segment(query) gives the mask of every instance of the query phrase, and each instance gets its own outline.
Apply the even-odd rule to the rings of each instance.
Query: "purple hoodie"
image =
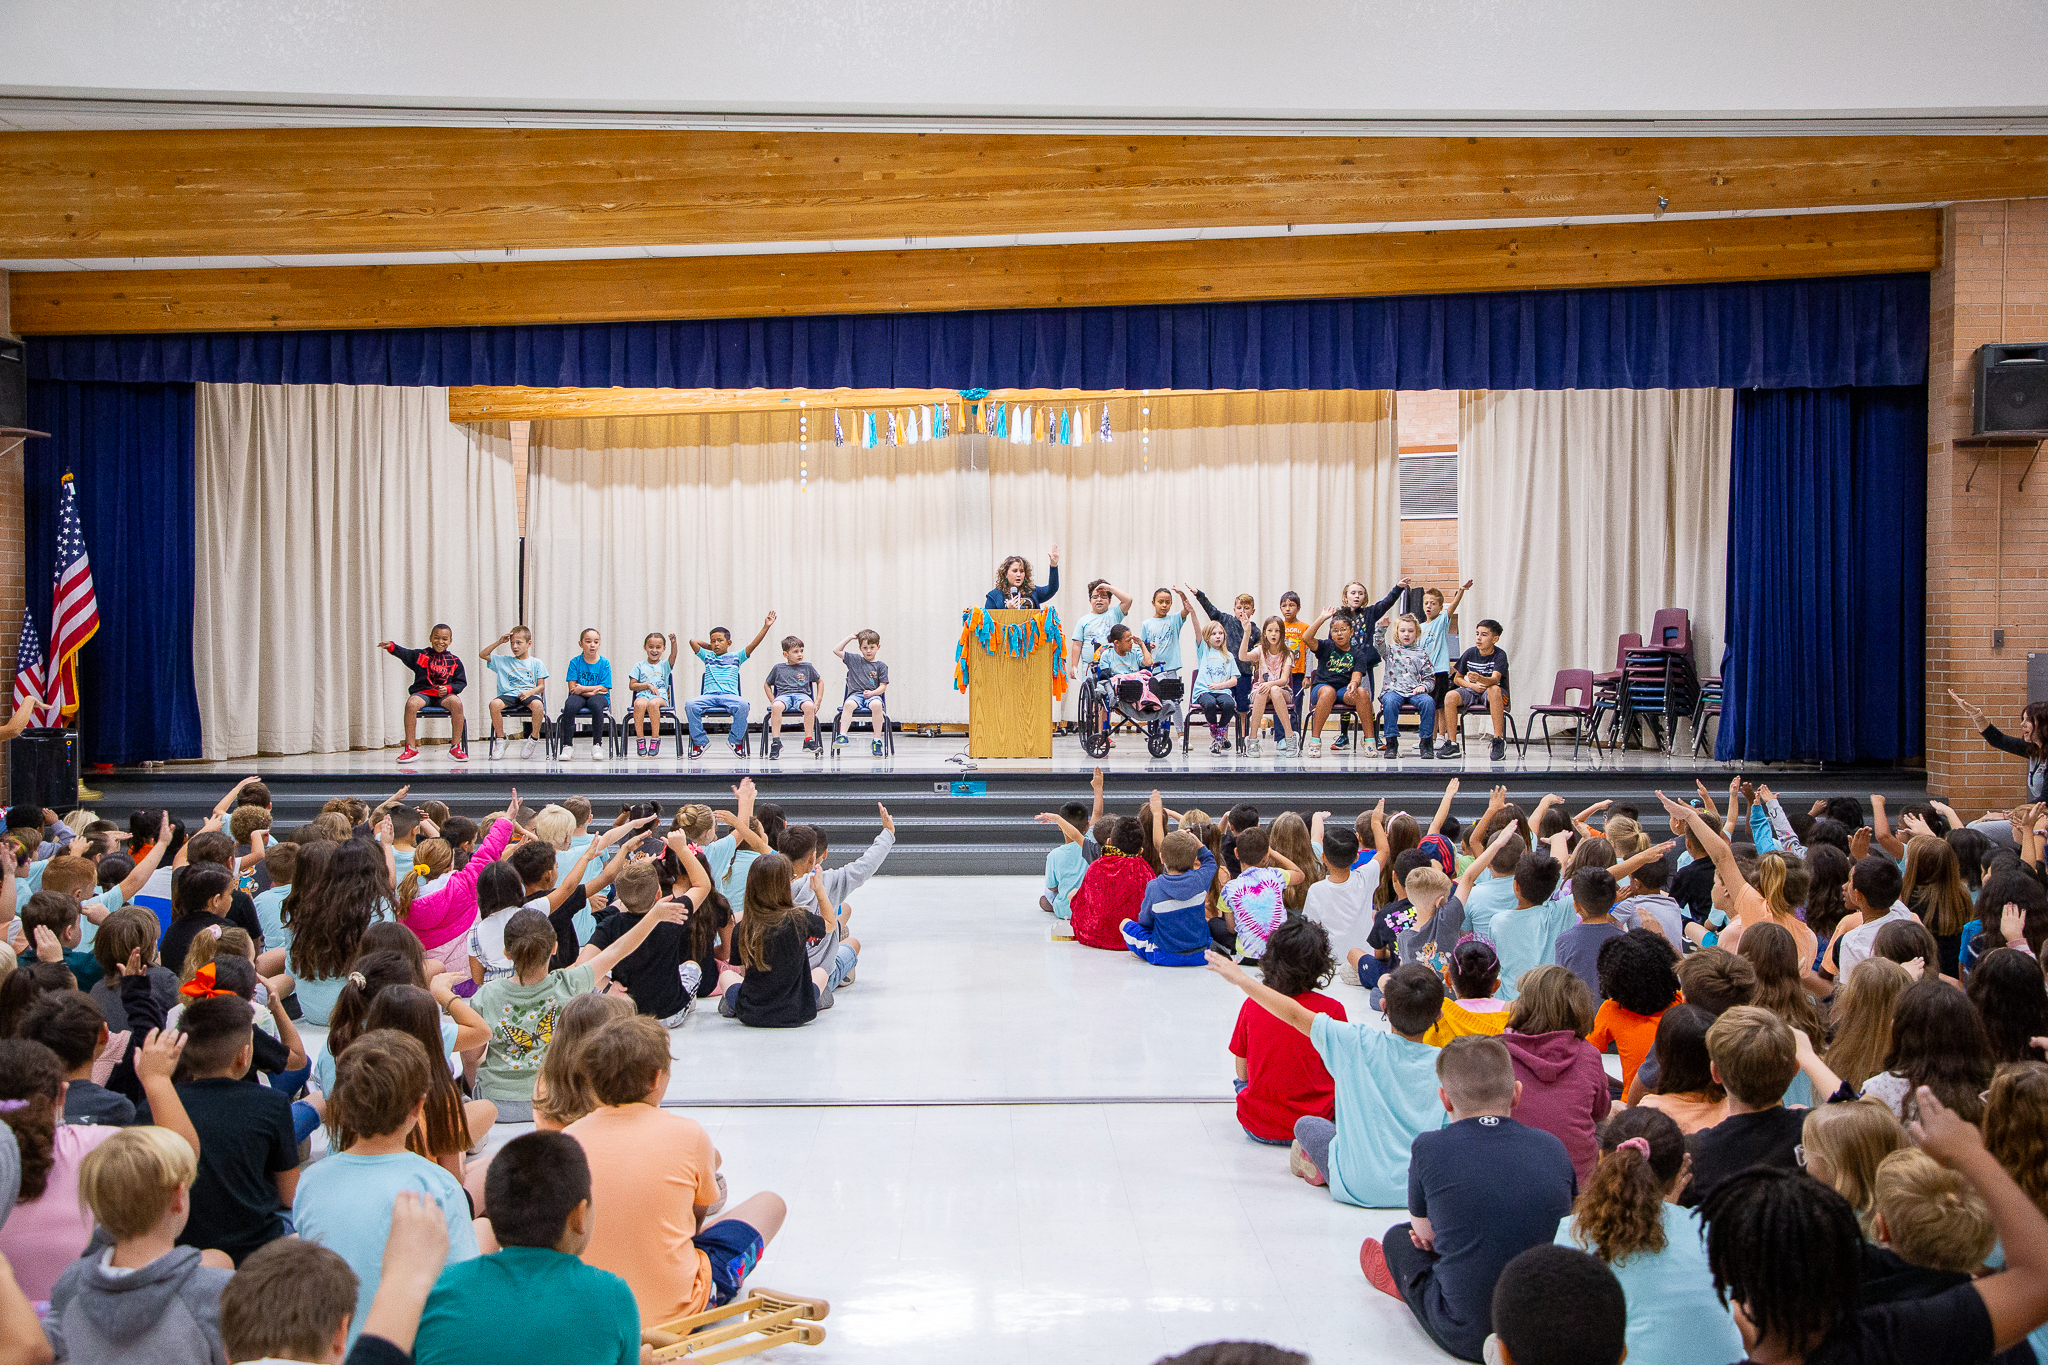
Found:
[[[1611,1100],[1608,1078],[1599,1053],[1590,1044],[1569,1030],[1530,1035],[1509,1030],[1498,1036],[1511,1052],[1516,1077],[1524,1089],[1511,1114],[1517,1122],[1552,1133],[1562,1141],[1574,1165],[1581,1190],[1587,1185],[1599,1153],[1596,1125],[1610,1112]]]

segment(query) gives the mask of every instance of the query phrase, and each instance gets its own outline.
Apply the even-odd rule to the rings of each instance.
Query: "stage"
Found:
[[[790,817],[826,830],[836,862],[852,857],[877,829],[876,803],[888,804],[898,826],[899,848],[888,863],[892,873],[923,874],[1038,873],[1053,836],[1032,817],[1067,800],[1087,800],[1092,770],[1102,767],[1110,809],[1131,812],[1156,787],[1171,810],[1198,808],[1216,813],[1247,800],[1268,816],[1283,810],[1326,810],[1345,820],[1379,799],[1427,818],[1453,776],[1462,782],[1452,813],[1469,820],[1481,811],[1494,784],[1528,807],[1552,790],[1578,806],[1609,797],[1654,810],[1653,790],[1691,794],[1702,781],[1721,798],[1735,769],[1706,757],[1638,750],[1613,751],[1563,743],[1509,749],[1503,763],[1489,762],[1484,741],[1454,760],[1422,759],[1408,740],[1398,760],[1325,747],[1319,757],[1275,756],[1270,742],[1259,757],[1210,756],[1205,733],[1197,729],[1191,751],[1152,760],[1136,736],[1122,736],[1098,766],[1071,735],[1056,738],[1051,759],[969,760],[964,734],[932,738],[900,733],[893,757],[873,757],[864,734],[834,755],[812,757],[792,733],[780,759],[739,758],[717,741],[696,761],[675,757],[672,740],[660,758],[590,758],[587,742],[569,759],[521,758],[516,740],[493,760],[479,741],[464,764],[449,760],[445,746],[427,747],[414,763],[397,764],[397,749],[173,764],[86,775],[103,796],[94,807],[118,821],[136,807],[166,806],[183,819],[198,820],[239,777],[256,773],[270,786],[280,824],[298,823],[339,794],[376,802],[407,784],[414,799],[436,799],[472,816],[496,807],[514,786],[530,806],[582,794],[603,820],[631,802],[655,800],[667,811],[692,800],[730,808],[733,783],[752,775],[764,800],[782,803]],[[1925,798],[1925,773],[1917,769],[1744,765],[1743,776],[1768,781],[1789,798],[1879,792],[1896,806]]]

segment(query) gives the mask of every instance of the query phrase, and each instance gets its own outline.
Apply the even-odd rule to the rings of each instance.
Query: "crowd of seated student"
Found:
[[[1239,1119],[1249,1141],[1289,1148],[1289,1168],[1342,1203],[1407,1209],[1413,1219],[1361,1247],[1365,1278],[1406,1303],[1426,1333],[1453,1355],[1478,1360],[1490,1326],[1508,1347],[1495,1300],[1517,1258],[1546,1243],[1587,1253],[1618,1286],[1629,1361],[1981,1359],[2048,1343],[2048,984],[2038,958],[2048,925],[2048,807],[2012,811],[2013,848],[1995,844],[1938,803],[1905,812],[1895,838],[1882,803],[1835,798],[1789,816],[1770,789],[1731,783],[1725,816],[1704,786],[1692,806],[1658,795],[1674,838],[1654,844],[1636,808],[1602,802],[1572,817],[1550,796],[1527,814],[1499,788],[1470,826],[1446,817],[1455,785],[1429,826],[1382,803],[1346,830],[1321,813],[1174,815],[1154,796],[1133,817],[1105,812],[1099,780],[1094,803],[1041,817],[1068,837],[1047,868],[1045,908],[1064,915],[1081,943],[1177,964],[1200,939],[1197,906],[1209,923],[1208,965],[1246,994],[1231,1040]],[[1361,1006],[1320,991],[1333,968],[1368,992]]]
[[[811,1021],[853,977],[861,943],[846,932],[846,901],[879,869],[894,843],[892,820],[852,865],[827,870],[824,834],[761,802],[749,780],[733,812],[688,805],[660,832],[658,808],[631,808],[597,834],[582,798],[531,812],[516,799],[479,823],[432,803],[406,809],[343,798],[273,843],[267,790],[239,783],[191,838],[166,811],[137,812],[130,829],[151,836],[125,855],[115,826],[18,810],[0,847],[0,1333],[28,1360],[400,1359],[424,1307],[420,1359],[470,1357],[477,1303],[514,1282],[576,1291],[604,1314],[604,1348],[532,1336],[533,1358],[637,1361],[641,1327],[730,1299],[782,1222],[782,1201],[764,1193],[726,1210],[718,1156],[697,1126],[658,1107],[668,1084],[669,1034],[705,995],[744,1025],[787,1028]],[[546,1139],[479,1157],[494,1122],[531,1118]],[[566,1315],[571,1308],[492,1299],[494,1317],[526,1309]],[[299,1024],[325,1029],[308,1049]]]

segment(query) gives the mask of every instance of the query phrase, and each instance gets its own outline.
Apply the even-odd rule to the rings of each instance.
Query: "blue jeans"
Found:
[[[684,708],[692,745],[699,747],[709,744],[702,717],[709,711],[728,711],[731,716],[730,738],[736,743],[743,742],[750,713],[750,703],[741,696],[730,694],[706,694],[690,700]]]
[[[827,990],[836,990],[855,969],[857,965],[857,952],[851,945],[843,942],[836,949],[834,959],[828,973]]]
[[[1384,737],[1389,740],[1398,739],[1398,719],[1404,707],[1415,709],[1419,718],[1419,736],[1426,740],[1433,735],[1436,711],[1434,696],[1427,692],[1412,696],[1390,691],[1381,696],[1382,728]]]

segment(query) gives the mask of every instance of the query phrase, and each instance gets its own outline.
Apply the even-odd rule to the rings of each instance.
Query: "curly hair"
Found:
[[[1601,995],[1635,1014],[1654,1018],[1670,1007],[1681,992],[1675,969],[1677,955],[1664,938],[1649,929],[1637,928],[1602,942],[1597,954],[1597,973]]]
[[[2011,948],[1999,948],[1981,959],[1967,982],[1967,994],[1983,1022],[1994,1059],[2001,1063],[2043,1060],[2039,1050],[2031,1046],[2031,1039],[2048,1035],[2048,991],[2040,964],[2033,956]]]
[[[1983,1023],[1963,990],[1935,978],[1914,983],[1900,997],[1893,1018],[1891,1047],[1885,1059],[1885,1070],[1901,1075],[1908,1082],[1907,1112],[1913,1112],[1913,1094],[1924,1085],[1960,1117],[1973,1124],[1981,1122],[1984,1106],[1980,1096],[1991,1082],[1995,1068]]]
[[[1599,1131],[1600,1158],[1594,1171],[1572,1208],[1571,1223],[1575,1240],[1606,1263],[1613,1264],[1639,1254],[1657,1255],[1667,1245],[1662,1223],[1664,1193],[1685,1166],[1686,1142],[1676,1122],[1661,1110],[1640,1106],[1621,1108]],[[1637,1139],[1648,1145],[1648,1151],[1620,1144]]]
[[[303,979],[333,979],[346,974],[358,953],[361,938],[378,907],[395,903],[382,851],[366,841],[355,841],[337,848],[317,886],[307,893],[298,907],[287,961],[294,975]]]
[[[1790,932],[1775,922],[1767,921],[1745,928],[1737,949],[1738,955],[1750,962],[1756,973],[1757,989],[1751,1004],[1771,1011],[1792,1027],[1801,1030],[1818,1045],[1825,1036],[1825,1026],[1817,1007],[1803,987],[1798,947]]]
[[[995,575],[995,587],[1006,599],[1011,591],[1008,581],[1008,571],[1012,564],[1022,565],[1024,571],[1023,582],[1019,591],[1028,595],[1034,591],[1034,574],[1031,562],[1020,555],[1010,555],[1001,561],[997,567]]]
[[[26,1203],[43,1195],[54,1163],[54,1134],[63,1117],[57,1107],[64,1082],[64,1067],[56,1053],[42,1043],[20,1038],[0,1039],[0,1100],[25,1101],[21,1106],[0,1110],[0,1119],[12,1129],[19,1150],[20,1170],[19,1202]]]
[[[1289,916],[1272,934],[1260,963],[1262,981],[1272,989],[1293,999],[1328,983],[1334,973],[1331,945],[1326,929],[1320,923],[1298,916]]]
[[[2039,1209],[2048,1212],[2048,1065],[2038,1062],[2022,1062],[2001,1067],[1991,1083],[1982,1126],[1986,1147]]]

